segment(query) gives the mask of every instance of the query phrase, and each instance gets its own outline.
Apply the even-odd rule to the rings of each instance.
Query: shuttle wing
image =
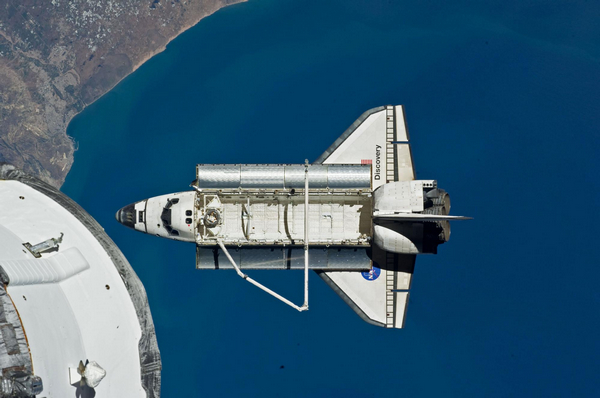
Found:
[[[415,179],[415,175],[409,142],[409,137],[404,115],[404,107],[400,106],[386,106],[374,108],[364,113],[314,162],[318,164],[373,164],[373,190],[384,183],[395,181],[406,181]]]
[[[389,328],[403,328],[409,295],[409,290],[414,270],[416,255],[386,253],[382,251],[378,253],[374,253],[374,262],[371,271],[363,272],[339,272],[317,271],[320,277],[365,321],[374,325]]]
[[[389,182],[415,180],[415,174],[404,114],[404,107],[400,105],[374,108],[362,114],[314,163],[321,164],[372,164],[372,189]],[[370,272],[349,272],[317,271],[320,277],[364,320],[372,324],[388,328],[403,328],[416,255],[387,254],[373,246],[372,259],[372,268]]]

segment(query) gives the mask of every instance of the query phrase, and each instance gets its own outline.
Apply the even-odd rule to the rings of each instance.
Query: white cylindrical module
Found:
[[[234,189],[238,188],[247,189],[300,189],[304,188],[304,165],[292,164],[235,164],[231,165],[221,164],[198,164],[197,169],[197,186],[202,189]],[[326,188],[339,189],[371,189],[371,165],[359,165],[338,164],[334,165],[311,165],[309,171],[310,189],[322,189]]]
[[[351,165],[334,164],[330,165],[327,165],[328,188],[344,188],[348,189],[351,188],[358,189],[365,188],[365,184],[370,186],[371,180],[371,165]]]
[[[256,165],[240,165],[241,177],[240,187],[265,188],[271,188],[275,187],[279,188],[283,188],[284,174],[284,168],[279,166],[275,167],[268,165],[262,165],[258,164]]]
[[[241,183],[241,169],[240,165],[220,164],[205,164],[201,165],[197,165],[197,170],[198,186],[202,188],[238,188]]]
[[[304,165],[288,165],[284,167],[284,177],[285,183],[288,188],[304,188],[305,173],[305,169]],[[316,178],[312,177],[310,185],[317,184]],[[312,167],[309,173],[313,172]],[[311,176],[311,174],[308,175]]]
[[[311,165],[308,170],[308,178],[310,182],[310,188],[328,188],[328,165]],[[304,182],[301,187],[304,188]],[[295,167],[294,165],[290,167]]]

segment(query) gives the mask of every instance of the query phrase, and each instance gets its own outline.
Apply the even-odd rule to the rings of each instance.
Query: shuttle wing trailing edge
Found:
[[[300,311],[308,309],[308,271],[313,270],[365,321],[385,328],[403,328],[416,254],[437,253],[437,246],[447,241],[450,235],[450,221],[467,218],[449,215],[450,199],[447,193],[438,187],[436,180],[416,180],[403,106],[385,106],[372,109],[363,114],[312,164],[204,164],[197,165],[193,190],[154,197],[124,207],[115,215],[121,223],[138,231],[170,239],[196,243],[196,265],[198,269],[234,269],[242,278]],[[305,304],[296,305],[246,275],[245,271],[255,269],[305,269]]]

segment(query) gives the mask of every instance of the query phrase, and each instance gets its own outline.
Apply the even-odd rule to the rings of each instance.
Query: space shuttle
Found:
[[[296,164],[198,164],[191,191],[173,193],[142,200],[121,208],[116,214],[117,220],[131,229],[169,239],[196,243],[196,268],[201,269],[234,269],[242,278],[300,311],[308,309],[308,272],[313,269],[365,322],[387,328],[403,328],[416,257],[420,254],[436,254],[438,246],[450,238],[450,221],[468,218],[449,215],[450,199],[447,192],[438,187],[436,180],[416,180],[403,106],[382,106],[364,112],[314,163]],[[304,269],[304,303],[298,306],[244,273],[256,269]]]

